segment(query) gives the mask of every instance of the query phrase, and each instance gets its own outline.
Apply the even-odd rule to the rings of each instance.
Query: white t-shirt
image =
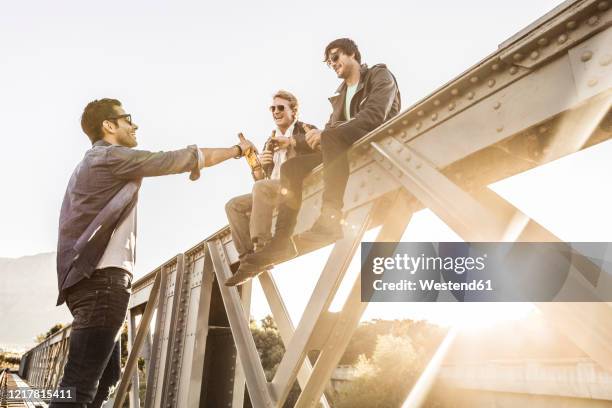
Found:
[[[135,260],[136,232],[137,223],[136,212],[136,205],[114,231],[108,243],[104,253],[98,264],[96,269],[100,269],[110,267],[116,267],[124,270],[131,274],[134,272]]]
[[[355,95],[358,84],[358,83],[355,84],[347,87],[345,105],[345,116],[347,121],[351,119],[350,111],[350,107],[352,99]]]
[[[135,260],[135,253],[137,229],[137,214],[136,204],[127,216],[114,230],[108,243],[104,253],[97,265],[96,269],[101,269],[109,267],[114,267],[122,269],[131,274],[134,274]],[[198,167],[202,169],[205,163],[203,154],[198,147]]]

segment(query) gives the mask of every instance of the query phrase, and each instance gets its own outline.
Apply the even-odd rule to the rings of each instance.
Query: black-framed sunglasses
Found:
[[[338,52],[336,53],[330,54],[328,59],[324,62],[330,67],[333,63],[336,63],[340,57],[341,53],[342,52]]]
[[[279,112],[283,112],[285,109],[285,105],[271,105],[269,108],[269,109],[273,114],[277,109]]]
[[[132,121],[131,114],[124,114],[122,115],[113,116],[106,119],[109,120],[117,120],[123,118],[131,125],[132,125]]]

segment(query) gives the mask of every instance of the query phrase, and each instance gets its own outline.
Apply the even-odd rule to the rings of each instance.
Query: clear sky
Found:
[[[234,145],[239,130],[260,145],[274,127],[267,109],[272,95],[279,87],[292,91],[301,100],[301,119],[322,126],[331,112],[326,98],[335,90],[339,80],[322,62],[322,52],[328,41],[348,35],[358,43],[365,63],[385,63],[396,74],[405,109],[496,50],[499,44],[559,4],[559,0],[506,2],[496,1],[342,1],[278,2],[118,1],[91,2],[75,1],[15,1],[0,6],[0,109],[3,152],[0,169],[3,198],[0,202],[0,257],[13,257],[55,250],[59,208],[71,172],[90,145],[78,123],[83,108],[92,98],[118,97],[138,125],[139,148],[166,151],[195,143],[205,148]],[[233,160],[203,172],[201,180],[190,183],[187,174],[144,180],[138,208],[138,258],[136,278],[226,225],[224,205],[229,198],[249,191],[252,181],[246,162]],[[499,191],[566,240],[612,240],[609,212],[609,184],[611,143],[607,143],[570,160],[552,164],[496,186]],[[417,216],[408,231],[424,240],[444,240],[453,234],[425,212]]]

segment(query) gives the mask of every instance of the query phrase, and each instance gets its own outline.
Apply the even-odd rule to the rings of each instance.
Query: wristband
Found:
[[[237,144],[231,147],[233,148],[237,147],[239,151],[239,153],[235,156],[233,157],[236,159],[241,159],[239,158],[243,157],[244,153],[240,145]]]

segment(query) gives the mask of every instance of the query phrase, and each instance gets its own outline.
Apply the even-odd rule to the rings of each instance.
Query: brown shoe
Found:
[[[264,272],[266,272],[272,267],[268,265],[261,267],[245,261],[241,263],[238,269],[234,275],[225,281],[224,285],[229,287],[241,285],[253,278]]]
[[[343,238],[342,219],[342,211],[328,207],[324,207],[319,217],[310,229],[300,234],[297,239],[306,246],[314,245],[318,244],[331,243]]]

